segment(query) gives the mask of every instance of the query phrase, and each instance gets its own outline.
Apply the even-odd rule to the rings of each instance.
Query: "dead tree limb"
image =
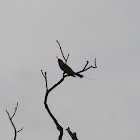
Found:
[[[57,128],[60,132],[58,139],[58,140],[62,140],[63,134],[63,128],[58,122],[54,116],[51,112],[47,103],[48,96],[50,92],[51,91],[56,87],[63,82],[65,77],[69,75],[63,75],[63,77],[53,86],[49,89],[48,90],[47,77],[46,71],[44,74],[42,70],[41,71],[41,72],[44,78],[45,78],[46,88],[46,92],[44,102],[45,107],[48,112],[50,116],[54,122]]]
[[[21,128],[21,129],[17,131],[12,119],[13,119],[14,115],[15,116],[18,106],[18,102],[15,108],[15,110],[11,118],[10,115],[8,111],[6,109],[6,112],[12,125],[13,126],[15,135],[14,136],[14,140],[16,140],[17,134],[19,132],[23,130],[23,128]]]
[[[46,88],[46,92],[44,100],[44,104],[47,111],[50,116],[54,122],[56,126],[56,127],[59,131],[60,133],[58,139],[58,140],[62,140],[63,134],[63,128],[58,122],[54,116],[51,112],[47,103],[49,93],[55,88],[63,82],[65,78],[71,76],[65,73],[63,73],[63,75],[61,79],[55,84],[50,88],[48,88],[47,79],[47,73],[42,71],[41,69],[41,72],[42,74],[45,79]],[[96,58],[95,60],[95,66],[92,66],[92,65],[88,67],[87,66],[89,62],[87,60],[87,62],[83,69],[75,73],[81,73],[86,71],[90,69],[91,68],[97,68],[96,63]],[[72,133],[69,127],[66,129],[73,140],[78,140],[78,137],[77,139],[76,133]],[[65,64],[66,64],[69,57],[69,54],[68,54],[66,59],[62,50],[62,48],[59,42],[58,41],[58,40],[55,41],[58,43],[62,56],[64,59],[65,60]]]

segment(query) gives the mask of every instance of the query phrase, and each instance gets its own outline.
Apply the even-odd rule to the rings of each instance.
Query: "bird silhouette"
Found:
[[[81,78],[84,76],[78,73],[75,73],[71,68],[60,59],[57,57],[59,66],[61,70],[68,74],[69,75],[75,77],[75,75]]]

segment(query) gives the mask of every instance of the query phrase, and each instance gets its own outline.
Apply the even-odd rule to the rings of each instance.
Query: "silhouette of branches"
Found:
[[[58,122],[54,116],[51,112],[47,103],[49,93],[55,88],[63,82],[65,78],[71,76],[65,73],[63,73],[63,75],[61,79],[55,84],[50,88],[48,88],[47,79],[47,74],[45,71],[44,73],[42,69],[41,72],[43,76],[45,79],[46,88],[46,92],[44,100],[44,104],[47,111],[50,116],[54,122],[56,126],[56,127],[59,131],[60,133],[58,139],[58,140],[62,140],[63,134],[63,128]],[[97,68],[96,63],[96,58],[95,60],[95,66],[92,66],[92,65],[88,67],[87,66],[89,62],[87,60],[87,63],[85,65],[83,69],[75,73],[81,73],[86,71],[90,69],[91,68]],[[78,140],[78,139],[75,132],[73,134],[71,131],[69,127],[66,129],[69,134],[73,140]],[[69,57],[69,54],[68,54],[66,59],[63,52],[62,49],[62,48],[59,42],[58,41],[57,39],[56,41],[58,44],[63,58],[64,58],[66,64]]]
[[[95,66],[92,66],[92,65],[88,67],[87,66],[89,62],[88,60],[87,62],[83,69],[82,70],[77,72],[77,73],[81,73],[88,70],[88,69],[93,68],[97,68],[96,61],[96,57],[94,61],[95,62]]]
[[[61,84],[66,76],[69,76],[67,75],[63,75],[63,76],[55,85],[54,83],[54,87],[53,85],[49,90],[48,87],[47,80],[47,76],[46,72],[44,73],[43,73],[42,69],[41,72],[44,78],[45,78],[46,88],[46,92],[44,102],[45,107],[53,121],[54,121],[55,124],[57,129],[60,131],[60,136],[59,134],[58,140],[62,140],[63,132],[63,128],[58,122],[54,116],[51,112],[47,103],[48,96],[50,92],[51,91],[60,84]]]
[[[95,65],[96,66],[92,66],[92,65],[88,67],[86,66],[90,63],[89,62],[88,60],[87,62],[82,70],[81,70],[77,72],[74,73],[81,73],[88,70],[88,69],[93,68],[97,68],[96,61],[96,57],[94,61]],[[55,41],[58,43],[58,44],[62,55],[65,61],[66,64],[69,57],[69,54],[68,54],[66,59],[62,50],[62,48],[58,40]]]
[[[16,140],[17,134],[19,132],[23,130],[23,128],[21,128],[21,129],[17,131],[12,119],[13,119],[14,115],[15,116],[18,106],[18,102],[15,108],[15,110],[11,118],[10,115],[8,111],[6,109],[6,112],[12,125],[13,126],[15,135],[14,136],[14,140]]]

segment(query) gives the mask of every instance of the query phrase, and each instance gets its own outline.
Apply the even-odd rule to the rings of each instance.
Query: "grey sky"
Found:
[[[50,93],[49,100],[49,105],[53,113],[64,128],[70,127],[72,131],[76,131],[78,136],[79,140],[91,139],[98,140],[140,140],[140,112],[139,108],[140,104],[140,86],[139,88],[140,70],[139,61],[140,43],[139,39],[140,35],[140,7],[139,9],[140,1],[136,0],[76,0],[58,0],[26,0],[22,1],[12,0],[0,1],[0,63],[1,67],[0,78],[0,104],[0,140],[13,140],[14,131],[5,112],[6,108],[12,115],[17,102],[19,102],[19,107],[14,120],[17,130],[24,126],[24,130],[18,134],[17,140],[31,140],[48,139],[53,140],[58,138],[58,132],[54,124],[44,107],[43,103],[45,92],[45,83],[40,71],[42,69],[48,73],[48,81],[49,87],[56,83],[62,76],[62,72],[58,66],[56,56],[62,58],[56,39],[60,42],[65,55],[70,54],[68,64],[76,71],[81,70],[88,59],[90,65],[94,64],[94,59],[96,56],[98,69],[90,70],[84,73],[85,76],[96,80],[89,80],[85,78],[81,79],[71,77],[66,79],[63,83]],[[65,130],[63,139],[67,140],[71,139]]]

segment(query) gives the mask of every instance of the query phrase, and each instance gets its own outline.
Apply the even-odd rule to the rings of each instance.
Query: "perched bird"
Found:
[[[61,70],[68,74],[69,75],[75,77],[75,75],[81,78],[84,76],[78,73],[75,73],[71,68],[60,59],[57,57],[59,66]]]

